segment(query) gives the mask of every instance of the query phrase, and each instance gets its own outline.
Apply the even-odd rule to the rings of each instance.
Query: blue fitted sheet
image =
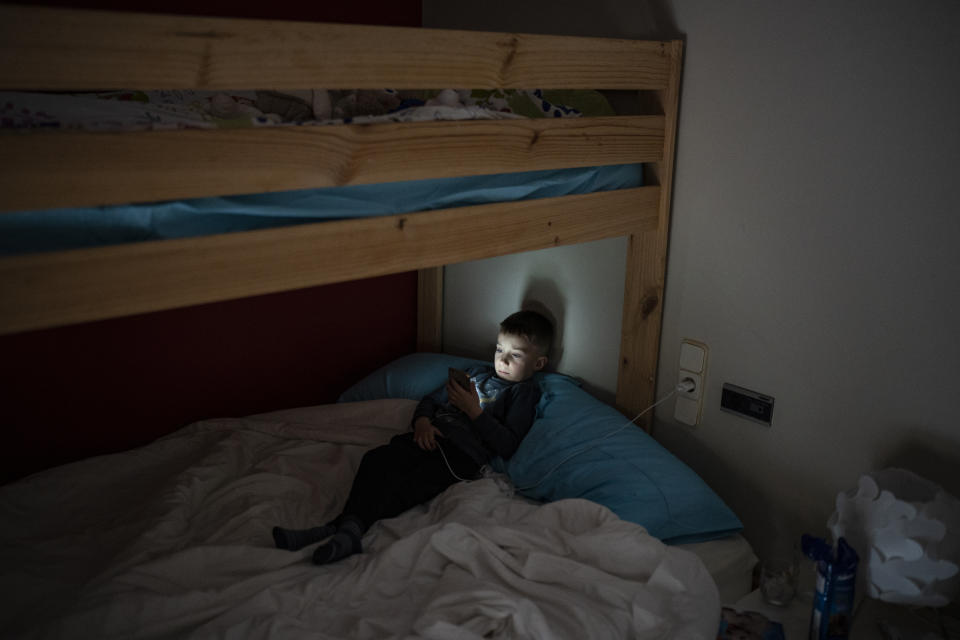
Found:
[[[388,215],[462,206],[570,195],[642,186],[642,164],[623,165],[398,182],[222,197],[214,197],[152,203],[5,213],[0,215],[0,255],[11,255],[252,230],[330,220]]]

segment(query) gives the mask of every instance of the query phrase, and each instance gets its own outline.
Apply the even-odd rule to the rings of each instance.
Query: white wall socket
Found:
[[[693,391],[678,391],[678,397],[698,401],[701,397],[703,378],[701,374],[691,372],[687,370],[681,370],[678,376],[678,384],[686,380],[691,380],[695,385]]]
[[[674,417],[679,422],[693,426],[697,425],[701,418],[709,348],[705,344],[695,340],[685,338],[681,342],[679,361],[677,384],[687,379],[692,380],[695,385],[694,390],[687,392],[677,392]]]

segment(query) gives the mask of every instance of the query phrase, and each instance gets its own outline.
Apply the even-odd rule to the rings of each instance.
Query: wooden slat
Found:
[[[658,239],[655,232],[642,232],[638,230],[629,237],[627,253],[627,264],[620,358],[616,406],[625,414],[632,418],[654,402],[657,361],[658,363],[660,316],[662,307],[663,281],[657,281],[657,273],[650,270],[655,267]],[[650,411],[636,422],[649,432],[654,412]]]
[[[671,83],[665,90],[658,92],[657,97],[666,116],[665,125],[664,147],[661,161],[650,164],[651,172],[660,186],[658,207],[658,225],[652,230],[639,230],[631,235],[628,246],[619,371],[616,404],[621,411],[632,417],[655,402],[657,372],[665,283],[678,105],[682,46],[681,41],[674,41],[671,47]],[[649,432],[653,423],[654,412],[650,411],[638,422]]]
[[[274,21],[154,15],[97,11],[1,6],[0,11],[0,88],[55,90],[119,88],[162,89],[193,88],[221,89],[394,88],[543,88],[662,89],[669,81],[669,58],[660,42]]]
[[[443,268],[442,266],[418,270],[418,284],[417,351],[424,352],[442,352]]]
[[[639,228],[655,228],[659,187],[642,188],[470,207],[368,219],[331,222],[250,232],[13,257],[0,260],[0,334],[139,313],[368,277],[623,235]]]
[[[55,132],[0,136],[4,150],[0,157],[0,211],[137,202],[407,180],[654,161],[662,157],[664,116],[624,116],[596,118],[441,122],[229,130],[110,133]]]

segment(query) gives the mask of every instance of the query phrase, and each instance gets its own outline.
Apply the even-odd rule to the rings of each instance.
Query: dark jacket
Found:
[[[487,464],[492,457],[497,456],[507,460],[511,457],[532,425],[540,397],[539,385],[531,379],[515,382],[506,381],[498,377],[491,366],[470,367],[466,370],[478,392],[483,411],[475,420],[471,420],[466,414],[449,404],[445,385],[421,399],[415,411],[414,420],[425,415],[443,434],[442,446],[449,442],[456,446],[481,465]]]

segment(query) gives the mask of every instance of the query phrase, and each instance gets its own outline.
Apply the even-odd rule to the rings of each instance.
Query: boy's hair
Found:
[[[500,332],[510,335],[523,336],[543,355],[547,355],[553,342],[554,330],[552,323],[543,315],[535,311],[525,310],[513,313],[500,323]]]

